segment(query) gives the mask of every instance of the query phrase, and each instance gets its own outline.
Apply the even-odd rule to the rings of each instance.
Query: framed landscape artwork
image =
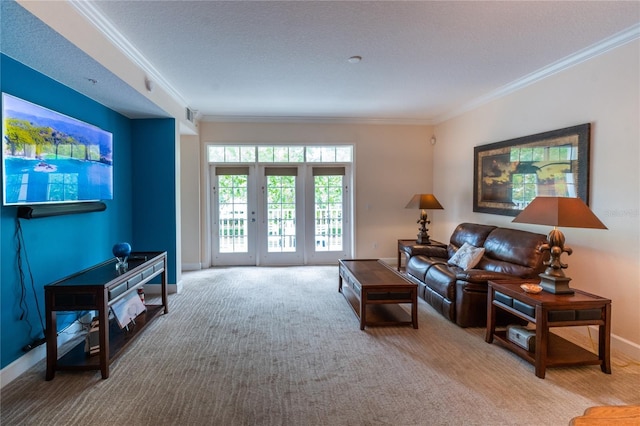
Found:
[[[537,196],[579,197],[588,205],[590,133],[591,124],[587,123],[571,127],[475,147],[474,152],[474,182],[473,211],[503,215],[516,216]]]

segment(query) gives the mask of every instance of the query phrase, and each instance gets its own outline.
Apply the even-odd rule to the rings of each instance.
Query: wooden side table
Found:
[[[528,280],[512,280],[508,281],[489,281],[488,285],[486,342],[491,343],[494,339],[535,366],[536,377],[545,378],[546,367],[582,365],[599,365],[604,373],[610,374],[610,333],[611,301],[607,299],[576,289],[574,294],[554,294],[543,291],[537,294],[526,293],[519,287]],[[496,311],[499,309],[506,311],[535,325],[535,347],[533,351],[522,348],[509,340],[505,331],[496,331]],[[597,324],[599,328],[598,355],[549,332],[550,327],[584,326]]]
[[[423,254],[428,255],[432,252],[434,247],[440,247],[446,249],[447,245],[438,241],[431,240],[429,244],[418,244],[415,239],[398,239],[398,253],[397,270],[401,271],[402,256],[404,253],[406,262],[412,256]]]
[[[44,286],[45,294],[46,336],[47,354],[46,380],[53,380],[56,370],[100,370],[103,379],[108,379],[110,365],[147,326],[162,313],[168,314],[167,252],[133,252],[128,260],[128,270],[123,272],[115,268],[117,259],[113,258]],[[58,311],[96,311],[99,322],[99,354],[95,356],[86,356],[84,341],[80,342],[62,357],[58,358],[56,317]],[[113,321],[109,322],[109,311],[114,304],[129,297],[139,297],[137,290],[157,276],[161,276],[161,304],[148,304],[145,311],[135,318],[135,325],[128,331],[119,328]]]

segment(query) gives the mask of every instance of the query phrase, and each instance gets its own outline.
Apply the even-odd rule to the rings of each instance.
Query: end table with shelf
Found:
[[[434,247],[438,247],[446,249],[447,245],[438,241],[432,240],[426,244],[419,244],[415,238],[411,239],[398,239],[398,249],[397,270],[401,271],[403,253],[405,258],[405,264],[411,256],[420,255],[420,254],[429,255],[432,251]]]
[[[491,343],[495,340],[535,366],[536,377],[545,378],[546,367],[559,367],[581,365],[599,365],[604,373],[611,374],[610,357],[610,334],[611,300],[575,289],[573,294],[554,294],[543,291],[537,294],[526,293],[519,285],[532,282],[531,280],[507,280],[503,281],[488,281],[486,342]],[[535,325],[535,348],[529,351],[510,341],[504,330],[496,330],[496,310],[502,310],[510,313]],[[598,354],[594,353],[562,338],[549,331],[553,327],[588,326],[596,324],[599,328]]]

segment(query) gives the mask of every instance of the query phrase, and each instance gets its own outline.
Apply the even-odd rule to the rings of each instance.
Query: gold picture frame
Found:
[[[474,182],[473,211],[500,215],[517,216],[535,196],[580,197],[588,206],[589,186],[589,169],[591,124],[587,123],[570,127],[504,141],[474,147]]]

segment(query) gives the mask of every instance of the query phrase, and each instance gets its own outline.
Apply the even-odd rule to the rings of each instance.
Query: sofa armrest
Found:
[[[479,269],[471,269],[469,270],[461,270],[456,273],[456,279],[459,281],[464,281],[476,283],[486,282],[490,280],[511,279],[517,279],[518,277],[514,275],[507,274],[499,272],[490,271]]]
[[[446,261],[449,257],[448,254],[447,247],[442,245],[417,245],[408,247],[404,250],[410,257],[418,255],[429,257],[438,258],[442,258]]]

